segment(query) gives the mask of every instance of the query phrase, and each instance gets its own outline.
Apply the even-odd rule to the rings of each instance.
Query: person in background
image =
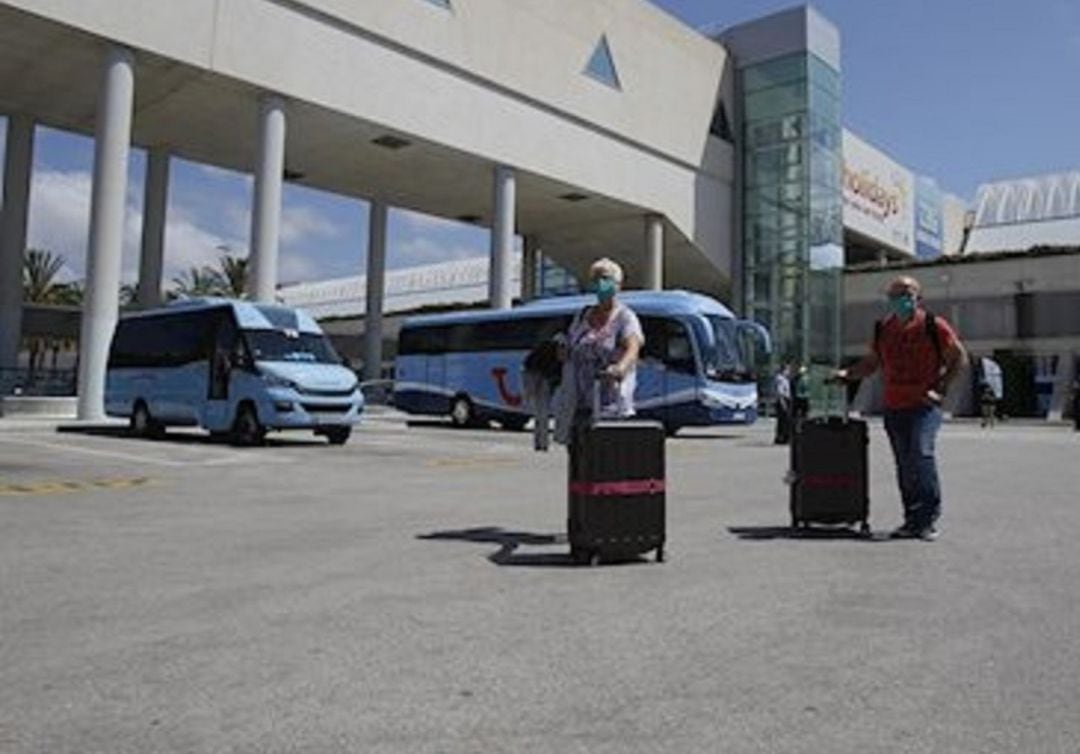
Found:
[[[792,401],[791,382],[789,378],[790,367],[786,364],[781,366],[774,378],[774,385],[776,424],[774,444],[787,445],[790,441],[792,418]]]
[[[559,354],[565,340],[563,336],[559,335],[538,344],[526,357],[524,363],[523,382],[525,400],[534,417],[533,435],[534,441],[534,450],[545,452],[549,449],[550,416],[552,396],[560,381],[562,369]]]
[[[981,415],[981,427],[985,428],[990,427],[992,428],[995,422],[995,418],[997,399],[992,385],[985,381],[980,384],[979,396]]]
[[[937,523],[941,512],[941,491],[935,452],[936,439],[942,420],[941,404],[948,389],[966,360],[966,352],[954,330],[943,318],[930,314],[922,308],[921,286],[914,278],[903,276],[892,281],[887,291],[890,314],[876,324],[873,340],[864,358],[850,369],[836,371],[834,378],[845,382],[864,378],[882,369],[885,389],[885,426],[896,461],[898,481],[904,510],[904,523],[891,534],[895,538],[913,538],[931,541],[938,537]]]
[[[809,394],[808,373],[807,366],[800,364],[796,364],[791,366],[792,417],[794,425],[809,416]]]
[[[1074,431],[1080,432],[1080,373],[1074,379],[1072,385],[1072,407]],[[1080,365],[1076,368],[1080,371]]]
[[[611,259],[603,258],[593,263],[589,272],[590,287],[596,294],[596,304],[585,308],[575,316],[567,333],[566,346],[563,350],[564,366],[557,404],[555,440],[563,444],[569,444],[573,423],[591,417],[594,386],[599,376],[601,383],[600,410],[602,417],[623,418],[634,415],[634,394],[636,386],[636,366],[644,340],[643,330],[636,314],[617,299],[623,280],[623,269]]]

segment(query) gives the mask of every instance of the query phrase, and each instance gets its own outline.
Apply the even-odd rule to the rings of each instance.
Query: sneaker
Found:
[[[918,534],[910,524],[906,523],[890,532],[889,537],[891,539],[908,539],[915,538]]]
[[[923,541],[932,542],[937,540],[939,536],[939,531],[932,525],[924,528],[914,534],[915,537]]]

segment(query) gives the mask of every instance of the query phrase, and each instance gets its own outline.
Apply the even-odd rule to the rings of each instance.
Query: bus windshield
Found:
[[[342,361],[324,334],[276,330],[245,330],[244,333],[253,357],[255,361],[269,361],[338,364]]]
[[[711,379],[726,382],[753,382],[754,376],[751,368],[752,354],[745,353],[744,340],[738,336],[739,324],[737,320],[716,315],[705,315],[711,326],[713,338],[711,343],[702,349],[706,374]]]

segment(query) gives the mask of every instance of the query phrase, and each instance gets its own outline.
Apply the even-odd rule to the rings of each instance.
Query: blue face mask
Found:
[[[613,279],[604,277],[597,280],[594,287],[595,294],[599,303],[606,303],[615,297],[617,286]]]
[[[909,320],[915,313],[917,306],[916,297],[909,295],[903,295],[901,296],[894,296],[889,298],[889,307],[892,313],[902,320]]]

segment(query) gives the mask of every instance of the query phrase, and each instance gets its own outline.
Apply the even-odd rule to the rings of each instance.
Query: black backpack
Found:
[[[526,371],[542,374],[549,381],[555,382],[561,378],[562,370],[562,364],[558,356],[558,346],[554,340],[545,340],[531,350],[524,360],[524,367]]]

